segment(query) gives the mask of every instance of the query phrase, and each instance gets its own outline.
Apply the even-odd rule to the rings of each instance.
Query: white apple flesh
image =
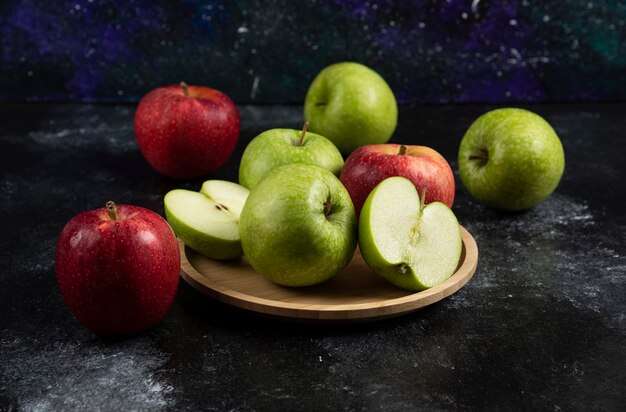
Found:
[[[391,177],[380,183],[369,195],[362,209],[359,224],[359,244],[363,258],[371,269],[390,282],[402,288],[413,291],[426,289],[441,283],[453,274],[458,265],[462,249],[462,243],[460,227],[454,214],[444,203],[434,202],[424,206],[412,182],[402,177]]]
[[[184,241],[187,246],[208,257],[216,259],[233,259],[243,255],[239,234],[239,216],[249,194],[249,190],[235,183],[217,180],[211,180],[204,183],[200,192],[178,189],[170,191],[164,198],[166,218],[179,238]]]

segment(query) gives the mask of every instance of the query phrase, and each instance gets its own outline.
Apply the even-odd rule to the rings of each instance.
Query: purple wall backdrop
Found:
[[[29,0],[4,0],[0,6],[1,63],[0,100],[135,101],[155,86],[182,81],[210,86],[226,91],[237,103],[301,103],[309,83],[318,71],[332,62],[351,60],[370,65],[387,79],[401,103],[611,100],[623,100],[626,96],[626,1],[614,0],[506,0],[502,1],[472,0],[357,1],[353,0],[317,1],[160,1],[144,0],[112,1],[85,0],[63,1]]]

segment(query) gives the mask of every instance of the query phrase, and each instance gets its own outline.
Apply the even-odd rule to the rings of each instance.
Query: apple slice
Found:
[[[454,214],[444,203],[434,202],[423,206],[424,192],[420,198],[415,187],[411,181],[402,177],[391,177],[378,184],[366,199],[360,216],[359,227],[359,243],[362,256],[369,267],[379,275],[397,286],[413,291],[426,289],[441,283],[452,275],[458,266],[462,248],[460,227]]]
[[[200,192],[178,189],[173,190],[166,194],[164,201],[166,218],[176,234],[181,239],[191,248],[208,257],[216,259],[233,259],[243,255],[239,233],[239,219],[241,211],[249,194],[249,190],[235,183],[218,180],[209,180],[204,183]]]

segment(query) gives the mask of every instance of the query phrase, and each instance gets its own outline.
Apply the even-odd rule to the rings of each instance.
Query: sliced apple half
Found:
[[[187,246],[208,257],[216,259],[233,259],[243,255],[239,234],[239,219],[241,211],[249,194],[249,190],[235,183],[218,180],[211,180],[204,182],[200,192],[181,189],[176,189],[167,193],[164,200],[166,218],[178,237],[184,241]]]
[[[462,250],[462,242],[459,224],[453,212],[444,203],[436,202],[423,205],[424,192],[421,200],[413,183],[404,177],[391,177],[378,184],[366,199],[359,219],[359,244],[362,256],[369,267],[379,275],[395,285],[411,291],[423,290],[439,284],[451,276],[457,268]]]

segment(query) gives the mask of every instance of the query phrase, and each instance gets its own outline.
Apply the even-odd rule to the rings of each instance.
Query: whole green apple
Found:
[[[338,176],[342,169],[344,162],[342,156],[334,144],[321,135],[313,133],[307,133],[308,124],[306,122],[302,130],[284,129],[273,129],[263,132],[252,140],[246,148],[241,159],[239,171],[239,180],[240,184],[250,189],[254,188],[268,173],[279,167],[294,163],[317,165],[326,169]]]
[[[471,195],[481,202],[493,208],[513,211],[531,208],[545,199],[555,190],[562,176],[564,168],[564,153],[561,141],[551,126],[540,116],[530,111],[514,108],[504,108],[491,111],[479,117],[468,129],[460,144],[458,161],[461,180]]]
[[[357,238],[356,216],[349,194],[335,175],[329,171],[318,166],[299,164],[292,164],[275,169],[252,190],[241,213],[239,225],[242,246],[247,259],[255,270],[273,282],[287,286],[307,286],[320,283],[339,273],[350,261],[355,251]]]
[[[305,120],[309,122],[311,130],[326,137],[334,143],[342,153],[347,154],[361,145],[385,143],[390,139],[397,125],[397,104],[394,94],[383,78],[377,73],[364,65],[352,62],[344,62],[331,65],[322,70],[313,81],[309,88],[305,99],[304,112]]]

